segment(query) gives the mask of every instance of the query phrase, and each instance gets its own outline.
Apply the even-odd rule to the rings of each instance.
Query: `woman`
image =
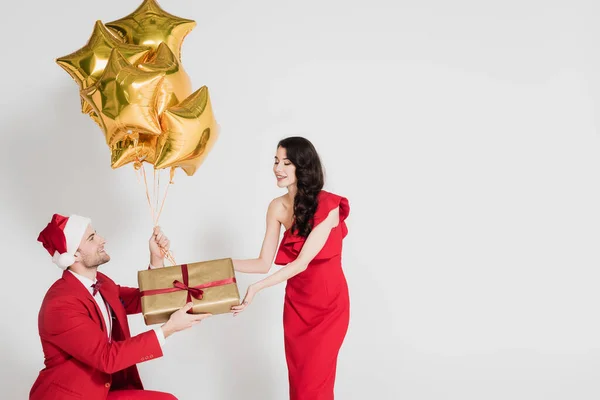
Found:
[[[241,305],[231,308],[235,316],[250,304],[257,293],[268,287],[287,281],[283,316],[286,356],[289,374],[290,400],[328,400],[334,398],[334,384],[338,353],[347,331],[349,320],[349,300],[347,284],[341,264],[342,239],[347,235],[347,228],[344,221],[350,212],[347,199],[322,190],[324,178],[320,159],[312,143],[303,137],[290,137],[279,142],[273,170],[280,188],[287,188],[287,194],[274,199],[268,207],[266,233],[258,259],[234,260],[234,269],[239,272],[264,274],[269,271],[274,258],[277,265],[286,265],[282,269],[249,287]],[[278,251],[277,246],[282,224],[286,229]]]

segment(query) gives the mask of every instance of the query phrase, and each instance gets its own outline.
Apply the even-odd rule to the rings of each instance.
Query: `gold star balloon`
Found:
[[[167,109],[161,116],[161,123],[164,133],[158,139],[158,152],[155,162],[155,168],[159,169],[171,167],[181,167],[189,177],[194,174],[214,145],[218,137],[218,127],[214,117],[207,86],[203,86],[178,105]]]
[[[120,38],[111,33],[100,21],[96,21],[93,32],[85,46],[78,50],[68,55],[56,59],[57,64],[61,66],[77,83],[82,91],[95,83],[102,74],[113,49],[118,49],[123,56],[131,63],[134,64],[148,55],[151,51],[151,47],[127,44]],[[88,113],[91,111],[91,107],[82,98],[82,113]]]
[[[139,69],[149,72],[158,72],[162,71],[166,74],[162,85],[159,89],[160,93],[158,98],[157,111],[160,114],[168,107],[176,105],[182,101],[192,93],[192,88],[189,76],[183,69],[173,53],[165,43],[161,43],[158,47],[157,51],[145,62],[138,65]]]
[[[81,91],[81,95],[92,107],[102,124],[107,144],[111,146],[131,133],[139,133],[161,135],[161,129],[156,108],[159,93],[158,89],[162,83],[165,73],[161,71],[155,72],[149,72],[143,71],[130,64],[117,49],[113,50],[103,73],[97,82],[88,88]]]
[[[195,21],[175,16],[164,11],[155,0],[141,0],[140,6],[127,16],[105,24],[97,20],[93,31],[85,46],[69,55],[59,58],[55,61],[69,73],[79,86],[83,112],[88,113],[104,133],[111,155],[111,166],[116,169],[131,162],[137,170],[146,162],[158,169],[171,168],[171,178],[176,168],[181,168],[189,175],[193,175],[209,153],[218,137],[218,128],[213,113],[208,91],[205,86],[193,93],[190,79],[181,62],[181,49],[184,39],[196,25]]]
[[[179,62],[175,59],[174,55],[165,43],[161,43],[155,53],[137,66],[140,70],[148,72],[165,72],[165,77],[162,84],[158,87],[157,112],[159,116],[166,108],[177,104],[191,94],[191,83],[188,75],[180,67]],[[129,135],[124,139],[117,142],[111,147],[111,168],[118,168],[134,161],[136,168],[141,167],[139,163],[144,162],[154,164],[156,153],[157,136],[144,134]]]
[[[135,11],[123,18],[107,23],[106,26],[115,32],[127,42],[138,45],[149,46],[156,50],[161,43],[165,43],[173,53],[178,61],[181,59],[181,46],[185,37],[196,25],[195,21],[178,17],[165,12],[158,4],[156,0],[145,0]]]

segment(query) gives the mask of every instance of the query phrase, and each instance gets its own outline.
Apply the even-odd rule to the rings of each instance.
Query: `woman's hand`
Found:
[[[232,306],[231,311],[233,314],[235,316],[244,310],[252,301],[254,297],[258,292],[256,286],[252,285],[250,285],[247,290],[246,294],[241,304],[237,306]]]

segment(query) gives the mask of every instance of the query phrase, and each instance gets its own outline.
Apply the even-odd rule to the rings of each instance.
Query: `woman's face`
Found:
[[[295,172],[296,168],[287,158],[287,154],[286,149],[282,147],[278,147],[276,154],[274,158],[274,165],[273,170],[277,180],[278,187],[282,188],[286,188],[297,183]]]

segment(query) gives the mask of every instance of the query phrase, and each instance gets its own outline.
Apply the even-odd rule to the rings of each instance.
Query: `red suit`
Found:
[[[112,311],[112,334],[109,340],[105,321],[96,302],[88,290],[70,271],[66,270],[61,278],[54,283],[48,291],[43,301],[38,318],[39,333],[45,358],[45,367],[40,373],[30,392],[30,400],[115,400],[119,399],[176,400],[172,395],[144,390],[135,364],[163,356],[156,333],[151,330],[131,338],[126,315],[141,313],[140,293],[138,289],[119,286],[103,274],[97,272],[97,280],[101,282],[100,293]]]
[[[312,225],[316,226],[327,218],[329,212],[339,207],[339,225],[332,229],[326,242],[322,249],[309,264],[307,269],[287,281],[283,317],[286,359],[288,367],[291,400],[332,400],[334,396],[334,386],[338,353],[343,342],[349,323],[349,300],[348,289],[341,262],[342,242],[348,231],[344,221],[349,213],[348,199],[322,190],[318,197],[318,205]],[[276,257],[275,264],[284,265],[296,260],[306,240],[289,231],[285,232]]]

